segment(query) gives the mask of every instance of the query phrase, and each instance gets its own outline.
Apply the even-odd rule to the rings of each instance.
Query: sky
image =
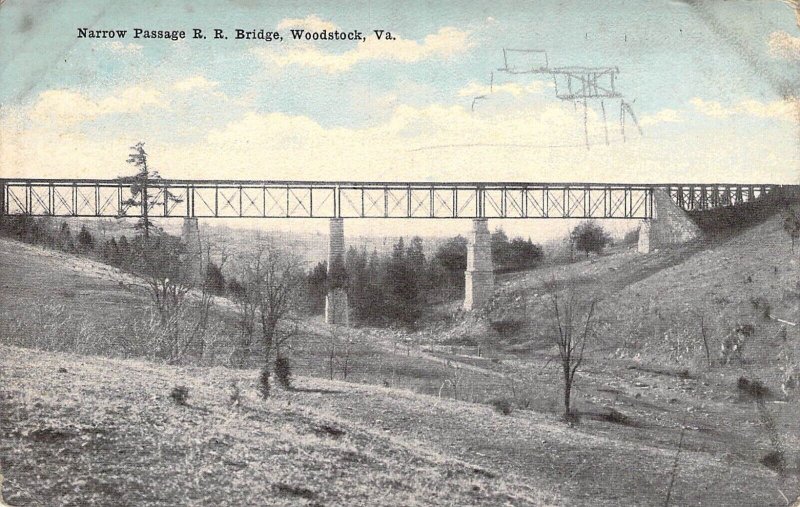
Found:
[[[605,182],[700,182],[797,183],[800,178],[800,32],[796,8],[788,1],[681,2],[677,1],[503,1],[487,2],[307,1],[109,1],[7,0],[0,4],[0,174],[4,177],[77,177],[112,178],[132,172],[126,161],[130,145],[144,140],[152,165],[168,178],[289,179],[295,180]],[[641,135],[628,116],[622,136],[619,99],[591,100],[586,106],[559,99],[549,76],[503,73],[503,48],[545,50],[549,66],[618,67],[616,86],[637,117]],[[362,31],[366,41],[291,41],[290,29]],[[168,40],[133,38],[133,29],[204,31],[208,39]],[[508,224],[523,235],[552,234],[569,226],[568,222]],[[235,29],[279,31],[284,41],[234,40]],[[79,28],[129,31],[123,39],[77,38]],[[422,232],[468,230],[469,222],[413,224]],[[541,64],[540,55],[511,54],[510,65]],[[381,222],[351,221],[355,233],[387,226]],[[377,40],[372,30],[390,30],[395,40]],[[214,28],[223,29],[229,39],[212,39]],[[408,228],[411,222],[392,222],[390,227]],[[325,223],[309,222],[303,228],[328,227]]]

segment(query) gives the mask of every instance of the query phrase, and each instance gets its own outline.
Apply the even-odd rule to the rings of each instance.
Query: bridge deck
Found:
[[[750,201],[768,193],[775,185],[715,184],[636,184],[483,182],[455,183],[413,182],[374,182],[222,180],[148,180],[144,186],[147,191],[147,208],[141,205],[141,194],[133,191],[135,185],[129,180],[49,179],[0,179],[0,215],[100,217],[140,217],[145,212],[152,217],[257,218],[548,218],[644,219],[653,217],[653,191],[659,187],[668,192],[676,204],[686,210],[700,210]]]

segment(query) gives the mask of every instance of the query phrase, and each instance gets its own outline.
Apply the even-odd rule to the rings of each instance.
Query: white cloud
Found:
[[[458,95],[462,97],[471,97],[483,95],[490,95],[494,93],[498,93],[509,94],[515,97],[519,97],[525,94],[538,94],[551,87],[550,83],[538,80],[527,84],[512,82],[497,84],[491,86],[473,81],[464,86],[458,91]]]
[[[776,31],[771,33],[768,42],[769,53],[774,58],[780,58],[790,60],[800,60],[800,37],[795,37],[783,31]]]
[[[682,113],[676,110],[666,108],[668,109],[663,109],[653,114],[648,115],[644,115],[640,118],[639,123],[642,126],[649,126],[661,123],[672,123],[683,122]]]
[[[114,54],[119,55],[132,56],[136,55],[140,55],[143,48],[143,46],[138,44],[132,43],[123,43],[119,41],[109,41],[104,43],[107,50]]]
[[[101,99],[93,99],[80,92],[69,90],[49,90],[41,93],[31,112],[31,117],[35,120],[47,122],[52,122],[62,125],[70,125],[109,114],[134,113],[141,111],[145,106],[155,106],[162,107],[166,105],[165,97],[160,91],[152,87],[131,86],[118,91]]]
[[[211,81],[201,75],[195,75],[176,82],[172,85],[175,90],[183,92],[195,90],[211,90],[217,87],[219,83],[215,81]]]
[[[268,66],[286,67],[294,65],[322,70],[331,73],[346,72],[358,63],[378,60],[411,63],[434,58],[448,58],[465,51],[471,46],[468,32],[451,27],[443,27],[437,33],[427,35],[422,42],[400,38],[391,41],[379,40],[370,34],[366,35],[366,41],[357,43],[356,48],[340,53],[333,53],[321,50],[318,46],[308,43],[296,43],[284,46],[283,50],[272,48],[255,48],[250,50]]]
[[[778,100],[770,102],[762,102],[755,100],[745,100],[729,105],[724,105],[717,101],[707,101],[697,97],[690,100],[696,111],[707,116],[718,118],[726,118],[738,115],[747,115],[762,118],[773,118],[794,121],[797,117],[800,104],[797,100]]]
[[[331,31],[339,29],[337,25],[329,21],[325,21],[316,15],[312,14],[304,18],[290,18],[284,19],[276,26],[277,30],[304,29],[311,31],[318,31],[327,30]]]

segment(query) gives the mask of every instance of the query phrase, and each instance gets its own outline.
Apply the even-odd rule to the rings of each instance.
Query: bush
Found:
[[[88,251],[94,249],[94,238],[88,230],[83,224],[77,237],[79,246],[82,251]]]
[[[275,374],[278,382],[283,388],[287,389],[291,389],[291,364],[288,358],[281,356],[276,359],[275,366]]]
[[[612,423],[624,425],[632,425],[632,422],[629,417],[624,414],[611,407],[607,413],[602,414],[601,418],[606,421]]]
[[[259,382],[259,391],[264,399],[269,398],[270,392],[270,379],[269,381],[270,374],[268,368],[264,367],[261,371],[259,377],[258,384]]]
[[[514,408],[512,403],[509,399],[502,397],[504,398],[496,398],[490,401],[490,403],[496,412],[506,416],[512,413]]]
[[[769,389],[764,384],[758,380],[751,381],[745,377],[741,376],[737,382],[737,389],[741,392],[752,398],[759,399],[767,397],[770,393]]]
[[[181,385],[173,388],[170,394],[170,398],[178,405],[183,406],[187,405],[188,400],[189,396],[189,389],[185,386]]]
[[[779,473],[783,473],[786,468],[786,461],[784,453],[776,450],[771,452],[767,454],[761,458],[760,463],[769,468]]]
[[[513,335],[519,332],[522,328],[524,323],[519,319],[504,319],[496,321],[491,321],[489,325],[492,330],[503,336]]]

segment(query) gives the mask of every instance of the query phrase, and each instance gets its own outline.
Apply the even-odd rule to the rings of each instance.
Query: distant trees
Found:
[[[611,236],[597,223],[593,221],[584,221],[574,228],[570,234],[570,239],[573,245],[577,250],[585,253],[587,258],[590,253],[601,253],[606,246],[611,243]]]
[[[462,236],[456,236],[443,242],[432,256],[426,256],[422,237],[412,237],[407,243],[405,238],[399,238],[393,246],[390,254],[381,256],[374,249],[371,253],[351,247],[346,253],[342,273],[337,267],[328,271],[326,263],[321,262],[306,274],[307,308],[314,313],[320,313],[324,307],[325,293],[337,287],[346,287],[352,317],[355,323],[378,325],[394,323],[409,326],[418,320],[426,303],[457,298],[463,295],[467,253],[467,240]],[[505,271],[530,268],[540,263],[543,257],[541,248],[529,239],[515,238],[511,242],[501,229],[493,235],[492,250],[500,264],[495,263],[497,269]]]
[[[226,294],[226,281],[221,269],[222,268],[208,258],[205,279],[205,285],[211,294],[220,296]]]
[[[327,288],[327,261],[322,261],[317,264],[308,274],[306,281],[307,305],[307,311],[312,314],[318,314],[324,311]]]
[[[520,237],[516,237],[510,240],[502,229],[498,228],[491,235],[491,243],[492,259],[496,272],[510,272],[530,269],[536,266],[542,261],[544,256],[542,248],[532,242],[530,238],[526,241]]]
[[[463,295],[465,283],[464,273],[467,265],[467,240],[464,236],[458,235],[447,240],[437,249],[433,257],[431,276],[434,287],[440,294],[454,298]]]

